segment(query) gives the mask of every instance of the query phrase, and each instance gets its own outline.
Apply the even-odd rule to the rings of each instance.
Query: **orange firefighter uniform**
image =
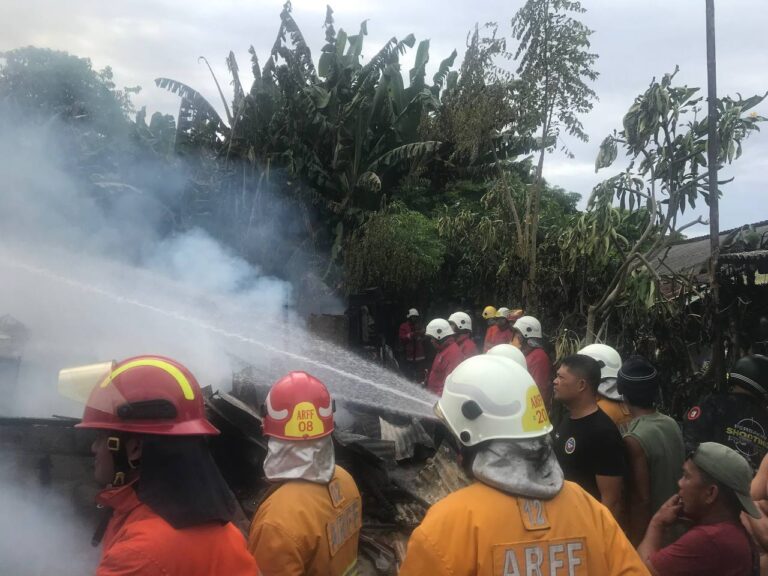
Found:
[[[431,508],[422,523],[412,534],[400,576],[444,575],[459,576],[522,576],[534,574],[553,576],[584,576],[589,575],[612,576],[649,576],[649,572],[607,509],[575,484],[566,481],[560,493],[551,500],[547,501],[511,496],[484,484],[476,483],[445,498]]]
[[[354,481],[348,472],[336,466],[333,478],[328,485],[298,480],[287,481],[274,490],[259,507],[251,524],[248,547],[254,557],[258,558],[263,576],[339,576],[357,574],[358,539],[362,523],[362,510],[360,494]]]
[[[248,553],[243,536],[232,523],[222,524],[215,522],[182,529],[176,529],[139,500],[131,484],[102,491],[97,498],[100,505],[113,510],[103,541],[103,554],[95,576],[257,576],[259,572],[255,559]]]
[[[598,405],[601,410],[606,413],[622,433],[626,432],[629,425],[633,419],[628,407],[624,402],[612,400],[601,396],[598,400]]]

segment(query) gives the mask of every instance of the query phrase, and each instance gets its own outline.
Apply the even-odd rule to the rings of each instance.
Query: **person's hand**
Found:
[[[761,554],[765,554],[768,550],[768,501],[764,500],[755,502],[761,514],[761,519],[755,519],[742,512],[741,517],[742,524],[759,546]]]
[[[669,526],[681,519],[683,508],[683,506],[679,495],[674,495],[667,500],[660,508],[653,517],[652,521],[662,526]]]

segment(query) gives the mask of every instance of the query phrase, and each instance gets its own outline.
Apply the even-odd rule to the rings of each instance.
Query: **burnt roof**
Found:
[[[668,250],[661,253],[657,259],[657,269],[662,276],[681,275],[689,275],[700,276],[708,273],[708,266],[710,255],[710,235],[704,235],[698,237],[682,240],[671,245]],[[719,236],[721,249],[726,244],[730,237],[743,229],[751,227],[759,235],[768,234],[768,219],[752,224],[747,224],[731,229],[720,232]],[[760,259],[759,254],[767,250],[757,250],[750,252],[738,251],[740,255],[753,254],[757,256],[746,256],[743,261],[756,259]],[[739,261],[736,253],[728,254],[720,254],[724,261]]]

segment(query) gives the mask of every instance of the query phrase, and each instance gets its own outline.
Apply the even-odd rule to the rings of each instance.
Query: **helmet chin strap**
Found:
[[[127,453],[126,438],[120,434],[108,437],[107,442],[108,448],[112,454],[114,473],[113,479],[111,483],[112,488],[122,486],[126,483],[126,479],[131,470],[136,470],[138,461],[130,461]]]
[[[135,470],[138,465],[138,460],[133,461],[129,459],[127,452],[127,446],[126,437],[120,434],[110,435],[107,439],[107,447],[112,456],[114,475],[109,487],[119,487],[125,485],[127,479],[131,470]],[[97,547],[99,546],[104,536],[113,512],[112,508],[103,508],[100,504],[101,514],[91,541],[92,546]]]

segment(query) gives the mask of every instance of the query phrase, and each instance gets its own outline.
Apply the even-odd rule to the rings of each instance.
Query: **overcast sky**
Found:
[[[150,114],[157,110],[176,115],[178,98],[155,87],[152,79],[164,75],[192,85],[214,102],[219,102],[213,82],[197,56],[207,56],[224,88],[228,89],[228,75],[224,61],[230,49],[237,55],[244,84],[251,82],[248,48],[252,44],[263,62],[275,40],[282,3],[278,0],[133,0],[129,2],[106,2],[102,0],[7,0],[0,3],[0,51],[30,45],[64,50],[93,60],[95,67],[112,66],[119,86],[142,85],[143,91],[134,99],[137,106],[146,105]],[[581,0],[588,11],[583,20],[594,30],[593,47],[600,57],[597,65],[600,75],[595,87],[600,100],[583,120],[590,143],[567,142],[576,156],[573,160],[556,154],[547,160],[546,175],[550,182],[587,197],[594,184],[621,169],[621,163],[595,174],[593,165],[599,143],[612,129],[621,127],[621,119],[635,96],[645,89],[653,76],[660,76],[680,65],[679,82],[706,89],[705,30],[705,0]],[[477,22],[497,21],[508,36],[509,21],[523,0],[444,0],[438,3],[419,0],[338,0],[333,3],[337,27],[356,34],[362,20],[369,19],[364,55],[371,56],[391,36],[403,37],[412,31],[418,40],[430,39],[432,68],[455,48],[463,55],[467,32]],[[768,45],[765,38],[768,19],[768,0],[717,0],[718,94],[749,95],[768,91]],[[737,179],[725,188],[721,208],[721,230],[768,218],[768,192],[765,185],[768,171],[768,126],[746,143],[744,154],[727,174]],[[294,0],[294,15],[317,59],[324,40],[323,24],[326,3],[318,0]],[[768,103],[762,103],[757,112],[768,117]],[[704,226],[691,230],[692,234],[708,232]],[[407,55],[402,68],[410,69],[411,60]]]

